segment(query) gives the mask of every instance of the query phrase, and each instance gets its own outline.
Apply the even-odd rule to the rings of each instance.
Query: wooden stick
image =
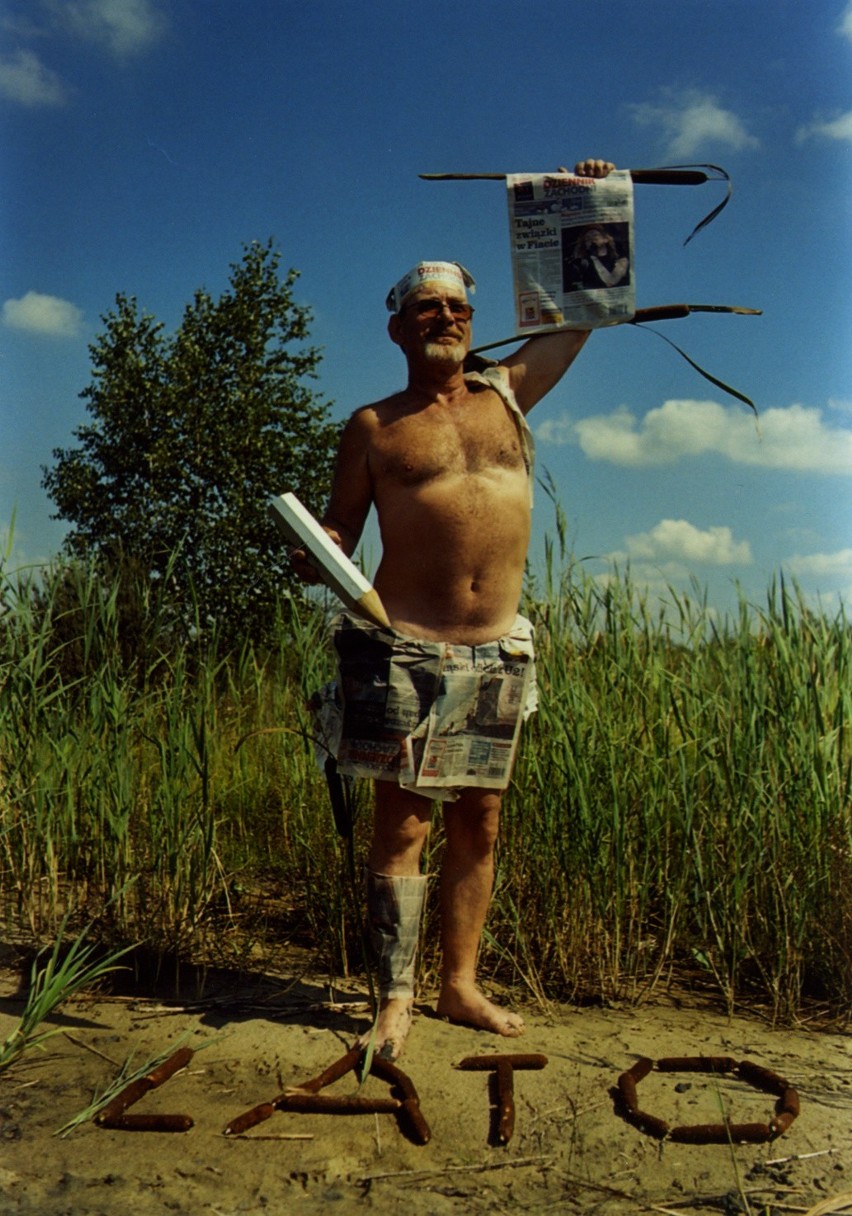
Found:
[[[387,1113],[398,1113],[403,1105],[398,1098],[370,1098],[359,1096],[314,1094],[308,1093],[289,1092],[281,1095],[272,1102],[274,1109],[302,1113],[345,1114]]]
[[[739,1076],[753,1086],[766,1092],[773,1093],[781,1099],[790,1087],[787,1080],[771,1070],[747,1060],[742,1060],[737,1067],[737,1072]]]
[[[639,1111],[636,1081],[629,1071],[627,1071],[619,1076],[617,1083],[620,1098],[626,1110],[631,1113],[635,1114]]]
[[[394,1063],[374,1055],[371,1061],[371,1073],[395,1085],[403,1096],[400,1114],[400,1118],[407,1127],[408,1134],[416,1144],[426,1145],[431,1139],[431,1130],[422,1112],[417,1091],[411,1079]]]
[[[191,1129],[195,1123],[189,1115],[161,1114],[123,1114],[109,1120],[100,1120],[100,1126],[111,1130],[137,1131],[185,1132]]]
[[[186,1130],[193,1125],[189,1116],[179,1115],[125,1116],[124,1112],[151,1090],[160,1086],[188,1063],[194,1054],[191,1048],[185,1047],[179,1049],[148,1074],[130,1083],[122,1089],[94,1119],[99,1126],[110,1128],[122,1127],[126,1130]],[[168,1120],[189,1121],[187,1126],[154,1126],[150,1120]],[[128,1123],[131,1118],[136,1122]]]
[[[270,1118],[275,1113],[275,1104],[268,1102],[257,1105],[231,1120],[222,1133],[227,1136],[233,1136],[240,1135],[250,1128]]]
[[[637,169],[629,171],[632,181],[637,184],[696,185],[705,183],[711,179],[710,175],[700,170],[686,169]],[[422,180],[435,181],[457,181],[488,180],[505,181],[508,175],[504,173],[422,173],[418,175]],[[579,176],[572,173],[568,176]]]
[[[640,1057],[626,1072],[632,1079],[636,1083],[640,1082],[652,1071],[654,1064],[653,1060],[647,1057]]]
[[[315,1138],[313,1133],[280,1133],[276,1134],[261,1134],[254,1136],[250,1136],[243,1134],[233,1137],[235,1139],[242,1139],[260,1141],[311,1141]]]
[[[670,1125],[664,1120],[638,1109],[633,1111],[626,1110],[624,1116],[627,1121],[641,1131],[658,1139],[664,1139],[669,1133]]]
[[[179,1049],[171,1056],[146,1076],[152,1088],[156,1088],[172,1077],[175,1073],[188,1064],[194,1054],[192,1049],[186,1046]]]
[[[746,1143],[764,1143],[773,1137],[769,1124],[756,1122],[740,1124],[716,1124],[677,1126],[670,1129],[667,1137],[673,1142],[698,1145],[711,1144]]]
[[[681,319],[697,312],[727,313],[737,315],[762,315],[762,310],[748,308],[741,306],[690,304],[679,303],[636,309],[632,319],[617,324],[642,324],[671,319]],[[537,338],[545,338],[551,334],[563,332],[571,327],[566,325],[561,328],[527,334],[518,334],[472,348],[469,354],[476,355],[498,347],[516,342],[524,342]],[[615,324],[603,328],[617,328]]]
[[[363,1053],[363,1048],[355,1046],[315,1077],[299,1084],[286,1092],[298,1092],[317,1093],[354,1069]]]
[[[152,1087],[149,1077],[142,1077],[125,1086],[96,1117],[96,1122],[102,1126],[106,1126],[123,1115],[126,1110],[140,1100]]]
[[[540,1070],[547,1065],[547,1056],[537,1053],[502,1053],[468,1057],[461,1060],[457,1065],[458,1069],[466,1071],[489,1071],[495,1073],[495,1082],[498,1112],[497,1140],[499,1144],[506,1145],[514,1132],[515,1117],[514,1096],[514,1070]]]
[[[770,1120],[769,1127],[772,1137],[779,1136],[788,1129],[796,1117],[796,1114],[788,1110],[783,1110]]]
[[[732,1057],[720,1057],[696,1056],[694,1057],[672,1057],[659,1059],[656,1063],[657,1069],[662,1072],[698,1072],[721,1073],[734,1072],[737,1068],[737,1063]]]
[[[513,1053],[511,1054],[492,1054],[467,1057],[461,1060],[456,1067],[461,1070],[470,1071],[493,1071],[502,1063],[509,1063],[513,1069],[530,1070],[539,1070],[544,1068],[548,1062],[546,1055],[535,1053]]]
[[[503,1145],[507,1144],[513,1135],[515,1120],[514,1091],[514,1067],[506,1058],[498,1062],[495,1070],[498,1110],[498,1118],[497,1141]]]
[[[829,1149],[800,1154],[794,1154],[781,1158],[777,1158],[765,1161],[765,1165],[770,1166],[785,1164],[801,1160],[807,1160],[812,1158],[835,1154],[838,1150],[834,1148]]]

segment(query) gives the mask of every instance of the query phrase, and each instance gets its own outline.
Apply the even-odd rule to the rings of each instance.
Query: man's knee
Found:
[[[493,852],[498,836],[501,805],[501,799],[499,793],[474,790],[465,792],[456,803],[448,804],[445,810],[445,833],[449,847],[462,849],[469,854],[487,855]]]
[[[389,782],[377,782],[372,847],[370,864],[380,872],[395,860],[406,857],[410,860],[418,855],[429,833],[431,810],[431,801]]]
[[[413,816],[388,820],[376,815],[373,831],[373,841],[392,852],[407,852],[422,847],[429,833],[429,823]]]

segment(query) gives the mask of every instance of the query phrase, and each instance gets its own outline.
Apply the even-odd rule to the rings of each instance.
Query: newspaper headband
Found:
[[[475,282],[469,271],[457,262],[424,262],[417,263],[391,290],[386,299],[386,305],[389,311],[395,313],[399,311],[408,297],[425,282],[434,283],[460,291],[463,298],[467,299],[466,288],[475,291]]]

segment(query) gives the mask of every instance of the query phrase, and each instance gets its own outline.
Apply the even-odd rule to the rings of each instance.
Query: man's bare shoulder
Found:
[[[403,390],[380,400],[363,405],[354,410],[347,422],[346,427],[358,432],[368,431],[399,413],[400,409],[405,406],[407,399],[407,393]]]

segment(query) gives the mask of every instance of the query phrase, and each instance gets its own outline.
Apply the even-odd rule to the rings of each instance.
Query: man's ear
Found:
[[[401,319],[399,314],[392,314],[388,321],[387,330],[390,337],[393,342],[404,350],[401,339]]]

